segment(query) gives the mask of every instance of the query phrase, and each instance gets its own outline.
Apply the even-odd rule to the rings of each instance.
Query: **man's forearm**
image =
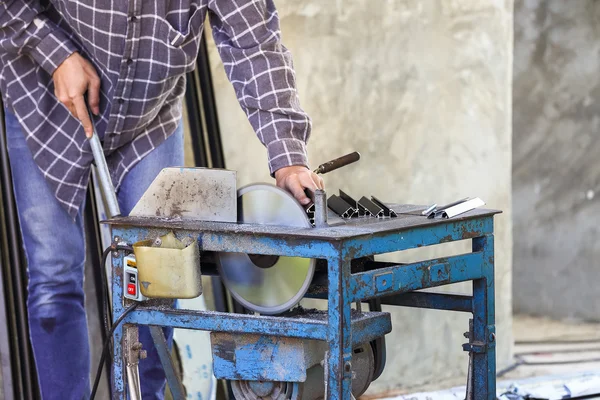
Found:
[[[301,107],[296,87],[296,80],[291,54],[281,42],[279,21],[273,0],[256,1],[244,0],[211,0],[209,4],[213,35],[230,81],[234,87],[239,101],[260,140],[267,147],[270,173],[287,166],[308,166],[306,147],[311,131],[311,120]]]

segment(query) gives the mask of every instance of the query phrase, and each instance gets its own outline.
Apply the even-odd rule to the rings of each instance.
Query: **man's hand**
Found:
[[[95,69],[91,63],[75,52],[62,63],[58,67],[53,74],[55,90],[55,94],[59,101],[65,105],[76,118],[80,120],[83,126],[87,137],[91,137],[93,133],[93,129],[84,97],[86,91],[89,105],[91,110],[95,115],[99,115],[99,100],[100,80]]]
[[[317,189],[324,189],[324,182],[322,178],[305,167],[303,166],[290,166],[279,169],[275,173],[276,183],[278,187],[282,188],[292,193],[297,200],[303,205],[309,204],[311,200],[306,195],[304,191],[306,189],[313,191]]]

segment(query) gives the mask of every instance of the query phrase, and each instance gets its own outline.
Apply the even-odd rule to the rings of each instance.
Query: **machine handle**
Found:
[[[90,113],[90,121],[92,121],[93,133],[90,139],[90,143],[96,166],[100,184],[100,189],[106,202],[109,217],[113,217],[121,215],[115,190],[112,182],[102,146],[94,125],[91,113]]]
[[[354,152],[349,154],[348,154],[328,162],[321,164],[314,172],[317,174],[324,174],[335,170],[358,161],[360,160],[360,152]]]

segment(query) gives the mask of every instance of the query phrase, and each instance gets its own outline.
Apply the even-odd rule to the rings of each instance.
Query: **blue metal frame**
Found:
[[[172,231],[180,238],[190,236],[198,240],[202,250],[282,255],[326,259],[328,266],[327,319],[258,316],[170,309],[142,305],[125,318],[124,323],[166,326],[222,332],[247,333],[309,339],[326,340],[328,344],[325,373],[327,381],[327,400],[351,399],[352,361],[353,344],[368,342],[391,331],[389,313],[365,313],[358,319],[350,314],[352,302],[378,297],[393,304],[468,312],[473,312],[473,339],[463,347],[473,353],[474,376],[473,389],[475,399],[495,399],[495,341],[493,212],[464,219],[448,220],[412,227],[406,226],[365,234],[341,234],[329,239],[322,234],[326,229],[313,229],[314,235],[255,232],[238,224],[236,229],[221,229],[203,230],[191,225],[173,225],[171,230],[165,222],[151,228],[124,222],[113,226],[113,235],[129,244]],[[472,253],[459,255],[405,265],[395,265],[353,274],[350,267],[352,259],[464,239],[473,239]],[[122,340],[123,330],[120,326],[114,334],[113,373],[113,394],[115,399],[125,400],[125,390]],[[405,294],[416,290],[464,281],[473,281],[473,296],[421,293]],[[113,263],[113,314],[116,318],[124,311],[122,279],[122,258],[114,258]]]

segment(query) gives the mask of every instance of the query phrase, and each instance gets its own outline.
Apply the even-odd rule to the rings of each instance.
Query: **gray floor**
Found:
[[[586,323],[578,321],[555,321],[550,319],[516,315],[513,322],[513,328],[515,340],[515,362],[522,360],[531,365],[522,365],[503,375],[499,379],[499,385],[529,378],[562,375],[569,375],[580,372],[591,371],[600,371],[600,323]],[[386,399],[390,400],[399,398],[403,395],[414,393],[434,392],[466,384],[462,378],[440,382],[433,382],[423,386],[407,388],[391,392],[362,396],[362,400]]]

